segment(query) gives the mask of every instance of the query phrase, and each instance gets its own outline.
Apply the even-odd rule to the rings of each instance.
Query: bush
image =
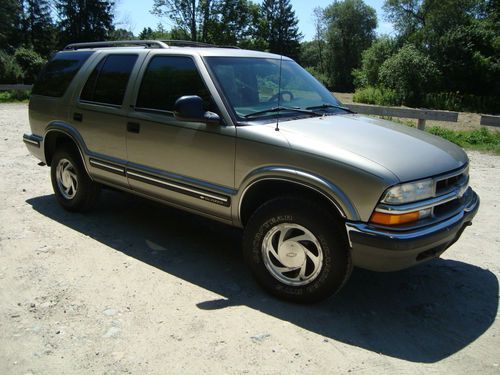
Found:
[[[425,130],[430,133],[446,139],[462,147],[467,148],[477,149],[495,152],[496,154],[500,154],[500,132],[496,131],[490,131],[485,128],[475,130],[459,131],[455,131],[439,127],[430,127]]]
[[[379,79],[379,70],[382,65],[388,58],[394,54],[395,50],[395,41],[388,37],[381,37],[374,42],[371,46],[362,53],[361,62],[361,68],[353,70],[354,82],[356,88],[368,86],[377,86]]]
[[[324,85],[324,86],[329,87],[329,85],[328,76],[325,74],[320,72],[317,68],[313,67],[306,67],[305,69],[312,75],[320,82]]]
[[[500,113],[500,97],[490,96],[477,96],[469,94],[451,93],[431,93],[424,96],[423,105],[427,108],[451,110],[452,111],[462,111],[482,113],[496,114]]]
[[[15,60],[24,72],[24,83],[33,83],[38,75],[38,74],[46,62],[38,53],[31,49],[22,47],[17,49],[14,55]]]
[[[0,83],[9,84],[21,82],[24,76],[22,69],[12,55],[8,55],[5,51],[0,50]]]
[[[387,59],[380,68],[379,75],[379,79],[381,86],[395,91],[397,95],[401,98],[403,103],[412,106],[418,105],[422,100],[425,93],[432,91],[439,79],[440,74],[434,62],[427,56],[418,50],[412,45],[407,44],[400,49],[397,53]]]
[[[356,90],[353,96],[353,101],[356,102],[368,104],[372,104],[386,106],[397,106],[401,105],[401,99],[394,90],[389,89],[379,88],[369,86]]]
[[[25,101],[29,99],[30,94],[30,90],[11,90],[13,91],[8,91],[0,92],[0,103],[7,103],[12,102]]]

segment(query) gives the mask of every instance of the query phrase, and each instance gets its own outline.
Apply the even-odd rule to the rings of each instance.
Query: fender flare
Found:
[[[43,150],[45,158],[47,161],[46,139],[50,133],[62,133],[72,139],[75,144],[82,159],[83,164],[86,171],[90,178],[92,178],[89,172],[87,164],[86,155],[88,155],[88,150],[86,146],[82,136],[80,134],[75,128],[68,124],[60,121],[53,121],[48,124],[44,136],[44,141]]]
[[[359,214],[355,207],[347,196],[338,186],[324,178],[305,171],[282,166],[267,166],[253,171],[246,176],[243,181],[237,194],[234,198],[237,203],[233,205],[233,215],[237,222],[241,223],[241,207],[247,192],[257,183],[267,180],[275,180],[283,181],[303,186],[312,190],[322,195],[329,200],[343,218],[354,221],[359,220]]]

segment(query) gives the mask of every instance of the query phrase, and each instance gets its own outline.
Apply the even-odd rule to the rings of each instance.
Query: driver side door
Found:
[[[129,113],[126,138],[128,163],[127,176],[130,187],[138,192],[162,199],[174,205],[204,213],[226,220],[230,220],[231,196],[234,192],[235,129],[233,125],[180,121],[173,116],[174,103],[179,97],[187,95],[199,95],[204,101],[206,110],[219,112],[203,79],[196,61],[191,55],[176,55],[152,54],[144,64],[137,83],[135,103]]]

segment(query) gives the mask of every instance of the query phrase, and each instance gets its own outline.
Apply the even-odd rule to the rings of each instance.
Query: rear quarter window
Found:
[[[74,52],[70,51],[66,52],[58,52],[55,56],[43,69],[33,87],[32,93],[36,95],[40,95],[52,97],[59,97],[63,96],[73,79],[87,59],[92,55],[93,51]]]
[[[131,54],[115,54],[104,57],[92,72],[85,85],[80,96],[80,100],[94,103],[98,103],[106,105],[115,105],[119,106],[122,104],[131,73],[139,55]]]

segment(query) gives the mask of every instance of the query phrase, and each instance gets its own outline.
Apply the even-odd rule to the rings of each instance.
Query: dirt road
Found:
[[[316,306],[298,306],[275,300],[256,287],[240,256],[240,231],[118,192],[105,191],[96,210],[86,215],[65,213],[55,202],[49,180],[49,168],[36,166],[37,161],[29,155],[21,139],[23,132],[29,131],[26,104],[1,104],[0,112],[0,374],[123,373],[143,374],[232,373],[290,374],[299,373],[422,374],[426,373],[500,374],[500,326],[498,319],[500,260],[500,157],[471,152],[471,182],[482,198],[482,206],[473,226],[466,230],[461,240],[445,253],[443,258],[410,270],[388,274],[355,270],[349,283],[338,296]]]

